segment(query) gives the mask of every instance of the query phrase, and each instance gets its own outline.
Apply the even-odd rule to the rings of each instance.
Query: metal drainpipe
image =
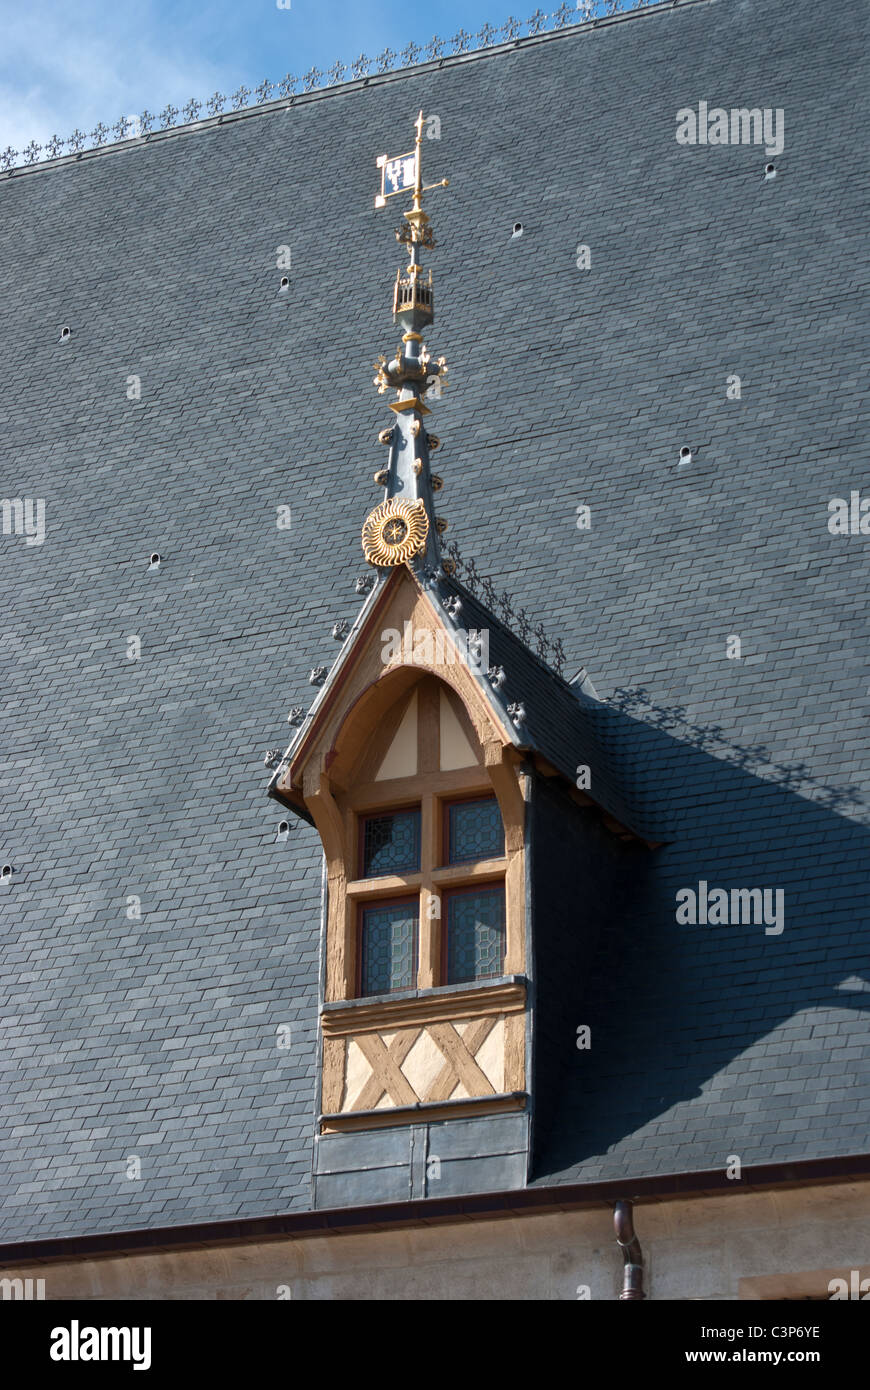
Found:
[[[624,1277],[623,1288],[618,1301],[635,1300],[642,1300],[646,1297],[643,1286],[643,1256],[639,1242],[634,1232],[631,1201],[619,1200],[614,1205],[614,1226],[617,1242],[622,1252],[624,1261]]]

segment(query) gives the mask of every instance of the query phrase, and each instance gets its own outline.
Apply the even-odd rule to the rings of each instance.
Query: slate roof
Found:
[[[264,798],[263,752],[286,741],[286,709],[310,702],[309,667],[333,660],[332,622],[356,614],[360,524],[370,507],[383,409],[370,384],[370,361],[392,338],[387,305],[397,262],[390,227],[372,208],[374,154],[391,146],[420,106],[442,117],[439,173],[452,180],[437,209],[438,317],[431,346],[450,360],[452,391],[437,407],[451,536],[585,663],[670,831],[603,939],[585,1010],[597,1045],[575,1057],[536,1182],[583,1181],[718,1166],[735,1152],[747,1163],[865,1151],[870,967],[867,940],[867,539],[827,532],[827,499],[860,487],[864,381],[858,370],[866,177],[853,157],[865,5],[701,0],[362,82],[217,123],[0,177],[2,495],[46,499],[46,543],[0,535],[5,620],[0,635],[4,713],[1,858],[16,870],[1,890],[0,1209],[5,1240],[256,1215],[309,1206],[322,861],[313,829],[276,842],[277,809]],[[768,183],[761,147],[679,147],[674,114],[701,101],[783,108],[786,146]],[[785,890],[786,930],[676,926],[674,893],[697,882]],[[276,248],[292,246],[291,292],[279,299]],[[741,635],[743,659],[725,659],[727,635]],[[576,269],[577,244],[591,246],[592,270]],[[576,530],[579,504],[592,506],[592,530]],[[724,397],[729,374],[742,377],[741,401]],[[292,529],[275,526],[280,504],[292,506]],[[141,401],[127,399],[129,376],[141,377]],[[274,1045],[290,1023],[292,1048]]]

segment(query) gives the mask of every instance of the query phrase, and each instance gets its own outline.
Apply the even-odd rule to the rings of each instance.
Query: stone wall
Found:
[[[364,1300],[576,1300],[583,1285],[595,1300],[616,1300],[622,1284],[622,1261],[614,1240],[611,1212],[602,1209],[487,1218],[447,1224],[232,1245],[1,1269],[0,1277],[44,1278],[46,1299],[85,1299]],[[643,1249],[648,1296],[656,1300],[686,1299],[719,1300],[825,1296],[832,1276],[870,1275],[870,1182],[637,1204],[634,1224]]]

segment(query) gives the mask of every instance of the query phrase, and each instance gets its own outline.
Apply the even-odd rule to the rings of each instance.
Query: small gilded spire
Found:
[[[442,479],[430,471],[430,455],[440,442],[425,429],[425,417],[431,413],[424,399],[438,399],[447,384],[446,359],[432,360],[422,333],[434,320],[432,271],[424,278],[419,252],[435,245],[428,215],[423,208],[423,193],[448,184],[447,179],[424,187],[422,180],[422,141],[425,118],[421,110],[416,123],[415,150],[392,159],[383,154],[376,162],[381,172],[381,191],[374,202],[382,208],[391,197],[412,192],[414,201],[396,232],[397,240],[408,248],[409,263],[404,273],[398,270],[394,287],[393,319],[404,332],[391,360],[382,355],[375,364],[374,383],[382,394],[394,389],[397,398],[389,403],[396,417],[392,425],[378,434],[380,442],[389,446],[389,462],[375,473],[375,482],[386,490],[383,502],[370,513],[363,527],[363,548],[370,565],[387,568],[404,563],[419,571],[452,570],[453,562],[441,558],[440,537],[447,523],[435,514],[433,494],[442,487]]]

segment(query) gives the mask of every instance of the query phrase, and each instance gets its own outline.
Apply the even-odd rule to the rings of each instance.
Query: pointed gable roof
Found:
[[[576,790],[578,768],[589,767],[592,781],[582,797],[599,807],[618,830],[654,844],[662,839],[653,808],[646,805],[638,780],[633,776],[626,717],[589,694],[590,684],[572,685],[557,674],[457,579],[441,572],[426,583],[411,569],[401,565],[380,578],[365,602],[335,662],[269,784],[269,794],[309,819],[300,791],[301,768],[335,711],[343,706],[345,715],[361,694],[383,676],[388,668],[371,661],[367,675],[359,678],[364,657],[382,637],[384,626],[397,620],[396,592],[404,580],[428,609],[431,622],[444,630],[445,642],[463,652],[467,634],[487,633],[488,665],[462,662],[462,669],[478,693],[502,742],[531,755]],[[355,676],[355,688],[349,700],[340,696]],[[443,676],[451,669],[434,666],[432,673]]]

